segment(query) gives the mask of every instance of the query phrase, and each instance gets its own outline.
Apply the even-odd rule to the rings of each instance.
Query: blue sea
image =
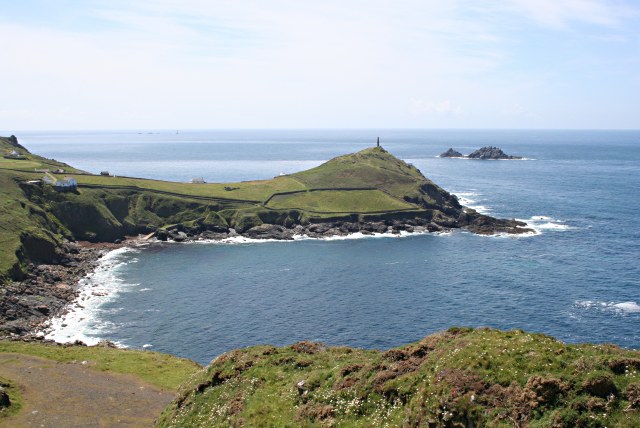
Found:
[[[459,197],[466,204],[497,217],[524,219],[537,231],[526,237],[487,237],[461,232],[393,237],[257,242],[163,244],[116,250],[105,257],[98,270],[84,280],[81,300],[64,319],[54,320],[49,336],[61,340],[81,339],[90,342],[107,339],[132,348],[142,348],[171,353],[206,363],[224,351],[257,344],[287,345],[304,339],[339,345],[381,349],[399,346],[452,326],[486,326],[546,333],[568,342],[604,342],[640,349],[640,131],[365,130],[269,130],[16,133],[20,141],[34,152],[95,173],[106,169],[113,174],[181,181],[203,176],[208,182],[264,179],[313,167],[333,157],[372,146],[378,136],[386,150],[418,167],[430,179]],[[526,157],[521,161],[480,161],[437,158],[438,154],[452,147],[466,154],[486,144],[501,147],[506,153]]]

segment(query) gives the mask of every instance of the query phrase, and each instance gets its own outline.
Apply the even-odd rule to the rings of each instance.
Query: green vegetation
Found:
[[[286,226],[344,219],[374,221],[391,218],[400,219],[436,219],[451,223],[459,216],[461,208],[456,199],[424,177],[418,170],[378,147],[339,157],[311,170],[267,180],[232,183],[197,184],[87,174],[62,163],[31,154],[13,138],[0,138],[0,152],[8,154],[15,150],[25,159],[0,158],[0,281],[22,278],[29,262],[54,263],[60,256],[60,246],[65,239],[110,242],[128,235],[145,234],[173,227],[195,234],[208,230],[227,230],[233,228],[240,233],[264,223]],[[57,192],[50,184],[28,182],[41,179],[45,176],[44,170],[50,171],[47,175],[54,178],[73,177],[79,182],[76,190],[68,192]]]
[[[8,407],[4,407],[0,406],[0,424],[2,421],[2,419],[9,417],[19,412],[23,405],[23,398],[17,386],[13,382],[6,379],[0,377],[0,385],[8,395],[10,400],[10,404]]]
[[[288,209],[295,208],[303,211],[331,213],[370,213],[379,211],[381,207],[391,211],[399,211],[407,209],[415,209],[416,207],[402,200],[393,198],[379,190],[356,190],[346,191],[342,190],[338,191],[334,190],[320,190],[311,192],[305,191],[280,195],[274,195],[265,206],[280,209]]]
[[[158,387],[170,390],[176,390],[180,384],[202,368],[193,361],[155,352],[122,349],[97,346],[90,347],[73,345],[60,345],[48,343],[41,343],[10,341],[0,341],[0,353],[14,353],[35,356],[61,362],[82,361],[88,361],[92,363],[94,368],[102,371],[134,375]]]
[[[296,426],[376,427],[417,426],[450,427],[484,426],[503,427],[636,427],[640,425],[640,352],[626,350],[610,345],[567,345],[548,336],[520,331],[501,331],[485,329],[454,328],[409,345],[383,352],[338,347],[333,348],[310,342],[301,342],[285,348],[257,346],[224,354],[182,386],[178,397],[164,412],[158,423],[160,427],[199,426]]]

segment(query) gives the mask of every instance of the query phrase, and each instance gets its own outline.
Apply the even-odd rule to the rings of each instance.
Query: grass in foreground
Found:
[[[200,426],[258,426],[301,427],[324,426],[351,427],[395,427],[406,426],[455,427],[480,426],[503,427],[640,427],[640,352],[625,350],[609,345],[567,345],[548,336],[517,331],[501,331],[486,329],[451,329],[409,345],[384,352],[326,347],[320,344],[305,342],[282,348],[259,346],[231,352],[220,357],[181,388],[180,396],[166,409],[158,423],[163,427]]]
[[[46,343],[7,341],[0,340],[0,353],[15,353],[35,356],[61,362],[82,361],[89,361],[95,363],[94,367],[102,371],[134,375],[147,382],[164,389],[171,390],[177,390],[179,385],[202,368],[193,361],[155,352],[111,348],[105,347],[68,346]]]
[[[4,378],[0,377],[0,386],[4,388],[5,392],[8,393],[11,402],[10,406],[4,408],[0,407],[0,423],[4,419],[16,414],[19,412],[23,405],[23,399],[22,395],[19,390],[19,388],[14,385],[14,383]]]

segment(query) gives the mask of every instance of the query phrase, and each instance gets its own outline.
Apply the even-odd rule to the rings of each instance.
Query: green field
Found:
[[[278,209],[297,209],[310,212],[335,213],[366,213],[392,211],[397,211],[416,208],[416,206],[390,196],[379,190],[354,190],[348,191],[324,190],[310,192],[306,191],[297,193],[273,196],[265,206]]]

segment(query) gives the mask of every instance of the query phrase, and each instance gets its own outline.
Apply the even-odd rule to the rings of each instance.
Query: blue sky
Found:
[[[640,113],[640,2],[633,0],[401,0],[327,0],[322,2],[299,0],[227,0],[67,1],[25,0],[4,4],[0,11],[1,84],[0,128],[21,130],[72,129],[313,128],[565,128],[638,129]]]

